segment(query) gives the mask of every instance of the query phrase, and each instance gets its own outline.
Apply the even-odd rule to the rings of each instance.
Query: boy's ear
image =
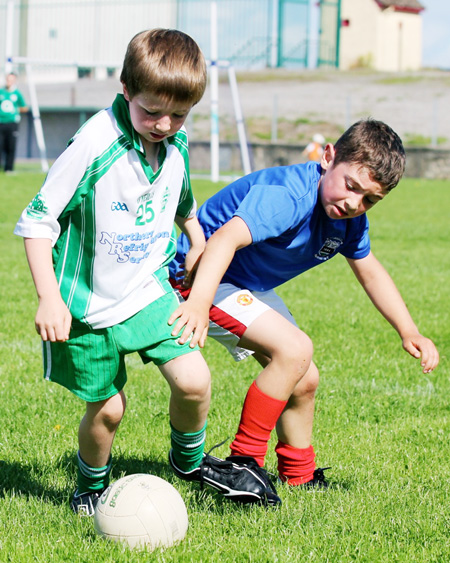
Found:
[[[334,145],[330,144],[332,143],[327,143],[324,150],[323,154],[321,158],[321,162],[320,162],[322,169],[327,170],[333,163],[335,155],[335,150]]]
[[[124,96],[126,100],[126,101],[130,102],[131,100],[126,86],[125,83],[122,82],[123,92]]]

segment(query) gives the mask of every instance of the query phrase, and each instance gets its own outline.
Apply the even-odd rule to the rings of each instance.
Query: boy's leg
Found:
[[[194,351],[188,354],[177,357],[160,366],[160,371],[167,381],[171,390],[169,409],[171,428],[171,438],[173,458],[179,468],[185,471],[189,471],[199,466],[203,457],[206,432],[206,422],[211,396],[211,382],[210,373],[205,361],[199,351]]]
[[[270,337],[275,347],[274,360],[281,354],[286,358],[286,353],[279,345],[276,336],[272,334],[273,329],[284,335],[290,327],[299,331],[288,320],[284,327],[274,322],[265,322],[262,315],[262,325],[255,322],[246,330],[239,344],[243,348],[256,349],[255,358],[264,368],[254,383],[260,391],[256,395],[251,386],[245,400],[240,423],[236,437],[231,446],[234,455],[253,455],[259,464],[263,466],[268,440],[278,411],[274,410],[270,421],[270,414],[275,404],[270,386],[260,389],[260,380],[263,386],[269,381],[280,380],[273,376],[279,364],[271,358],[272,350],[261,355],[261,345],[265,338]],[[278,470],[281,480],[293,485],[297,485],[315,482],[316,476],[315,453],[311,442],[314,414],[315,396],[320,374],[311,359],[308,369],[295,386],[275,424],[279,440],[275,450],[278,458]],[[327,486],[321,477],[317,484],[321,486]],[[301,358],[302,350],[300,341],[297,352]],[[264,388],[269,392],[264,394]],[[304,359],[307,363],[307,354]],[[263,417],[258,413],[264,413]]]
[[[5,141],[5,171],[13,171],[18,133],[18,124],[8,124],[9,126],[7,137]]]
[[[211,310],[211,319],[209,335],[225,346],[237,362],[254,352],[254,357],[264,369],[260,378],[250,388],[244,404],[241,423],[238,432],[241,450],[232,452],[256,456],[259,464],[263,464],[268,440],[275,421],[279,440],[277,447],[278,465],[281,479],[293,484],[298,484],[307,482],[320,484],[318,470],[314,471],[314,450],[310,443],[312,432],[315,393],[318,383],[318,372],[312,361],[306,372],[297,384],[284,407],[270,394],[272,390],[263,387],[267,394],[258,388],[264,376],[271,375],[270,369],[266,369],[272,363],[271,352],[264,342],[268,335],[278,354],[283,349],[278,347],[279,335],[287,334],[293,327],[304,337],[283,301],[273,291],[263,292],[252,292],[234,287],[229,284],[221,284],[217,293],[214,306]],[[289,323],[281,325],[268,322],[256,323],[268,311],[276,312]],[[301,353],[301,342],[297,352]],[[294,343],[292,350],[297,350]],[[282,411],[277,420],[277,413]]]
[[[84,416],[80,423],[78,435],[80,455],[85,462],[93,467],[100,467],[106,465],[110,457],[111,449],[116,431],[124,415],[126,404],[125,393],[122,391],[107,400],[91,403],[86,403],[86,411]]]
[[[263,465],[270,435],[287,406],[291,396],[298,383],[309,370],[312,360],[312,344],[308,336],[274,310],[268,310],[255,320],[245,331],[239,343],[244,348],[254,350],[259,358],[270,359],[247,393],[237,434],[231,446],[233,455],[252,455],[261,467]],[[310,435],[311,429],[306,429],[306,433]],[[287,417],[285,427],[287,426],[289,417]]]
[[[311,362],[310,368],[296,386],[276,424],[276,430],[278,438],[278,443],[275,449],[278,459],[278,471],[281,480],[292,485],[309,483],[314,479],[316,470],[314,449],[311,443],[314,416],[315,396],[319,381],[319,373],[314,363]],[[255,353],[254,358],[264,369],[270,362],[270,358]]]
[[[204,453],[204,449],[207,413],[209,408],[211,390],[209,370],[200,352],[196,351],[179,357],[159,366],[171,389],[170,407],[169,408],[171,424],[171,450],[169,456],[170,463],[176,474],[183,479],[208,484],[219,491],[226,497],[240,503],[259,503],[271,505],[277,505],[281,502],[273,486],[262,469],[245,464],[239,464],[229,460],[224,461]]]
[[[254,352],[255,358],[264,369],[255,383],[250,387],[244,404],[241,421],[232,450],[235,457],[239,454],[254,457],[262,467],[271,431],[277,423],[280,441],[277,451],[281,476],[284,480],[285,465],[294,462],[302,483],[313,477],[315,453],[310,443],[314,410],[314,395],[318,380],[315,367],[308,368],[309,349],[311,345],[308,337],[299,330],[292,316],[280,297],[273,292],[251,292],[224,282],[219,286],[210,315],[209,335],[227,348],[237,362]],[[293,371],[293,381],[301,379],[294,387],[288,375],[280,388],[277,372],[286,375],[299,359],[306,364],[306,372],[302,378],[301,373]],[[177,285],[177,290],[182,298],[188,298],[189,291]],[[283,359],[288,362],[288,369],[283,369]],[[287,384],[289,400],[285,401]],[[293,352],[294,362],[288,360]],[[285,333],[290,335],[288,341],[284,337]],[[269,311],[273,314],[263,318]],[[297,445],[291,447],[290,441]],[[287,348],[287,354],[282,350]]]
[[[179,478],[189,481],[197,481],[202,484],[207,484],[218,490],[226,497],[238,502],[249,503],[279,504],[281,501],[263,471],[257,466],[253,468],[232,461],[219,459],[204,453],[207,414],[210,400],[210,373],[205,361],[198,349],[192,350],[187,343],[180,346],[177,336],[171,336],[172,329],[167,322],[170,312],[175,310],[178,305],[177,297],[172,293],[161,298],[128,321],[125,326],[115,326],[115,335],[124,344],[131,334],[136,342],[136,332],[145,336],[146,346],[138,350],[144,362],[153,361],[159,368],[171,388],[170,406],[171,438],[172,448],[169,453],[169,463]],[[152,337],[155,345],[150,345]],[[149,335],[143,334],[144,329]],[[121,348],[122,353],[127,351]]]
[[[296,386],[288,401],[284,410],[277,422],[276,426],[276,430],[279,440],[296,448],[304,449],[309,447],[311,443],[315,405],[315,393],[317,389],[319,381],[319,373],[315,364],[311,362],[309,369]]]
[[[316,476],[315,453],[311,443],[315,402],[315,394],[319,381],[319,373],[314,363],[311,362],[310,368],[297,385],[276,425],[276,429],[279,441],[275,449],[278,459],[278,471],[281,480],[287,482],[291,485],[298,485],[312,482]]]
[[[86,403],[86,411],[79,427],[78,438],[79,442],[77,488],[71,503],[72,511],[92,516],[99,497],[104,489],[108,486],[112,462],[111,453],[112,445],[116,431],[124,414],[126,403],[125,395],[123,391],[104,401]]]

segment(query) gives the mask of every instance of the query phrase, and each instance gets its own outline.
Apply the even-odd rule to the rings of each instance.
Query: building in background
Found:
[[[216,4],[218,59],[228,61],[237,68],[308,67],[313,37],[310,27],[310,9],[314,0],[203,0],[51,0],[0,0],[0,68],[10,56],[17,61],[31,59],[36,80],[53,80],[55,74],[60,79],[72,80],[77,72],[79,76],[94,75],[98,79],[113,73],[121,66],[126,47],[131,37],[142,30],[156,27],[177,28],[191,35],[198,43],[208,59],[211,51],[211,4]],[[51,61],[54,67],[41,65],[39,61]]]
[[[342,70],[358,68],[368,68],[380,71],[397,72],[419,70],[422,65],[422,22],[421,13],[425,7],[417,0],[320,0],[320,34],[318,66],[333,66]]]
[[[109,0],[0,0],[0,71],[6,71],[11,57],[21,72],[25,60],[31,61],[35,81],[72,81],[79,77],[90,76],[101,79],[109,75],[116,75],[121,66],[125,49],[131,37],[140,31],[154,27],[178,28],[191,35],[199,44],[208,59],[211,52],[211,5],[217,6],[217,48],[219,60],[226,60],[238,69],[335,67],[344,70],[361,67],[384,71],[418,70],[421,66],[422,36],[422,4],[416,0]]]

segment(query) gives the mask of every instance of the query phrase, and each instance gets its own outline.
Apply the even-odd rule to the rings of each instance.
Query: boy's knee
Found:
[[[211,377],[209,369],[203,357],[199,351],[176,358],[160,368],[165,376],[171,388],[172,394],[182,399],[197,402],[203,401],[209,397],[211,392]]]
[[[315,364],[311,362],[310,368],[299,382],[294,390],[293,395],[299,398],[308,396],[309,397],[314,397],[318,387],[319,383],[319,372]]]
[[[313,350],[313,344],[311,339],[304,332],[297,330],[285,338],[279,340],[280,342],[275,351],[273,359],[278,358],[279,361],[296,370],[300,375],[304,375],[310,368],[312,362]]]
[[[120,423],[124,415],[126,407],[126,397],[122,390],[121,392],[105,401],[98,410],[96,417],[100,417],[102,424],[110,430],[115,430]]]
[[[208,371],[207,373],[193,374],[188,375],[177,380],[177,383],[175,392],[183,397],[183,399],[195,402],[201,402],[210,396],[211,390],[211,379]]]
[[[103,412],[102,413],[102,419],[103,423],[108,429],[112,430],[116,429],[119,425],[124,415],[124,409],[116,408],[112,409],[109,409]]]

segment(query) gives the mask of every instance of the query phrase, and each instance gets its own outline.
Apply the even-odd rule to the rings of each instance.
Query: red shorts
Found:
[[[239,346],[239,341],[251,323],[268,310],[274,310],[296,326],[296,322],[281,298],[272,290],[262,292],[243,289],[228,283],[221,283],[217,291],[210,311],[208,335],[225,346],[236,361],[240,361],[254,352]],[[190,291],[176,284],[171,280],[172,284],[181,301],[188,298]]]

